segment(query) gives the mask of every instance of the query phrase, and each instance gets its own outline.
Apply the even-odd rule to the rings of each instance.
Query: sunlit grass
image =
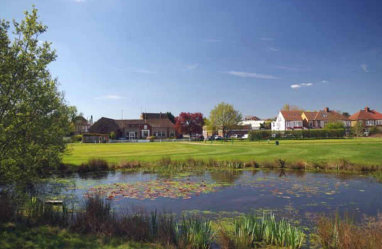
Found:
[[[344,159],[354,163],[369,165],[371,164],[380,165],[382,162],[382,139],[376,138],[362,138],[358,139],[339,139],[317,140],[301,140],[281,141],[278,147],[272,141],[250,142],[241,141],[229,142],[197,142],[189,143],[171,142],[107,144],[69,144],[67,153],[64,156],[64,163],[68,164],[79,165],[86,162],[92,158],[98,158],[103,159],[111,163],[120,163],[124,161],[134,161],[149,162],[158,161],[165,157],[175,160],[186,160],[190,158],[198,160],[241,160],[246,161],[255,160],[259,162],[283,159],[287,162],[308,161],[332,161]]]

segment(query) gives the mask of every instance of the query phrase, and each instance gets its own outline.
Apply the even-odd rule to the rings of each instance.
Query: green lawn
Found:
[[[229,142],[199,142],[201,143],[170,142],[107,144],[69,144],[67,153],[64,156],[64,163],[78,165],[87,161],[91,158],[102,158],[110,162],[119,162],[125,160],[154,161],[158,160],[164,157],[169,157],[174,160],[182,160],[190,158],[199,159],[205,159],[228,160],[239,159],[244,161],[255,160],[260,162],[265,161],[272,161],[276,159],[285,159],[288,161],[296,161],[300,160],[309,161],[324,160],[329,161],[333,161],[341,159],[346,159],[354,163],[365,164],[382,164],[382,138],[360,138],[358,139],[309,140],[296,140],[280,141],[280,145],[276,146],[273,142],[261,141],[263,142],[249,142],[237,141],[233,143]]]

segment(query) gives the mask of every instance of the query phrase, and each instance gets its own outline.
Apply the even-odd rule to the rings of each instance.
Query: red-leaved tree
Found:
[[[179,116],[174,120],[176,121],[175,126],[176,131],[180,134],[189,134],[190,136],[194,134],[200,134],[202,133],[203,125],[204,125],[203,114],[201,113],[189,113],[183,112],[179,114]]]

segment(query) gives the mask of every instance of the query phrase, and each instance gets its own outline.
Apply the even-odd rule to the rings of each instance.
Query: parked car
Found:
[[[223,140],[223,137],[221,136],[215,135],[214,138],[214,140]]]
[[[231,135],[230,138],[238,139],[241,138],[241,135],[235,134],[233,135]]]
[[[242,139],[248,139],[249,138],[248,134],[244,134],[242,137]]]

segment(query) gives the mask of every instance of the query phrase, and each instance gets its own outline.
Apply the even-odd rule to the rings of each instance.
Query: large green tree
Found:
[[[63,95],[57,89],[57,80],[52,77],[47,67],[56,57],[55,51],[51,49],[49,42],[40,43],[39,36],[48,30],[38,19],[37,9],[33,8],[31,12],[25,11],[25,19],[20,22],[13,21],[13,35],[10,34],[10,23],[4,20],[0,20],[0,175],[1,181],[7,180],[9,181],[36,176],[45,167],[54,167],[60,163],[62,153],[65,149],[63,138],[70,131],[70,119],[73,114],[73,108],[69,108],[65,103]]]
[[[234,127],[242,120],[242,116],[239,111],[235,110],[233,106],[229,104],[223,102],[215,106],[213,110],[211,110],[209,120],[210,118],[210,123],[214,130],[222,130],[224,136]]]

